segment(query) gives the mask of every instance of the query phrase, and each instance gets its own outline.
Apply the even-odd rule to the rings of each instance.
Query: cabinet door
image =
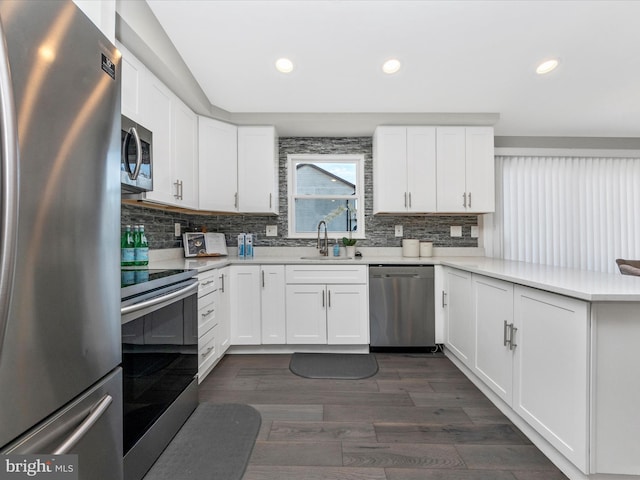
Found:
[[[118,43],[117,46],[122,51],[121,72],[121,113],[132,120],[141,124],[146,125],[142,116],[142,105],[141,90],[144,84],[144,77],[146,74],[146,69],[143,64],[139,61],[127,50]]]
[[[233,265],[231,269],[230,290],[231,312],[231,345],[261,345],[260,289],[260,269],[258,265]]]
[[[512,393],[513,351],[507,343],[509,326],[513,324],[513,284],[479,275],[473,275],[473,290],[475,325],[476,334],[475,355],[473,370],[493,391],[509,405],[512,405]]]
[[[231,317],[230,306],[231,302],[230,297],[230,267],[226,267],[218,270],[218,308],[216,315],[218,322],[217,340],[218,354],[220,356],[224,355],[231,343],[230,340],[230,321]]]
[[[238,127],[238,208],[241,213],[278,213],[278,166],[276,133],[274,127]]]
[[[589,357],[588,353],[590,310],[587,302],[521,286],[515,286],[514,318],[517,329],[515,337],[514,410],[559,451],[583,472],[587,474],[588,430],[588,405],[590,396],[588,383]]]
[[[286,344],[286,317],[285,294],[285,270],[284,265],[261,266],[261,288],[262,338],[262,344]]]
[[[436,212],[436,129],[432,127],[407,127],[407,170],[408,210],[412,212]]]
[[[464,271],[453,269],[446,269],[447,299],[447,347],[462,361],[471,368],[473,363],[475,339],[475,330],[471,298],[472,293],[471,282],[471,274]]]
[[[153,191],[145,193],[145,199],[175,206],[177,192],[176,181],[173,175],[172,158],[172,104],[173,94],[154,76],[149,73],[147,76],[149,80],[143,91],[143,109],[145,113],[145,124],[153,133]]]
[[[465,140],[465,127],[438,127],[437,132],[437,211],[453,213],[466,211],[466,185],[465,178],[466,172],[465,161],[466,157]]]
[[[407,127],[378,127],[375,131],[373,141],[373,153],[374,213],[387,212],[406,212],[408,207],[407,168]]]
[[[198,120],[199,130],[198,140],[199,144],[199,209],[226,212],[237,212],[237,126],[200,116]]]
[[[309,284],[305,285],[286,285],[286,332],[288,344],[327,344],[326,314],[326,306],[327,302],[325,285],[318,285]]]
[[[368,290],[366,285],[360,284],[356,285],[327,285],[327,336],[328,344],[369,344],[369,337]]]
[[[174,169],[174,178],[179,182],[178,193],[175,204],[185,208],[198,209],[198,187],[197,140],[198,131],[197,124],[197,117],[186,105],[174,97],[173,120],[173,152],[172,161]]]
[[[465,128],[466,170],[467,212],[495,212],[495,183],[494,134],[492,127],[469,127]]]

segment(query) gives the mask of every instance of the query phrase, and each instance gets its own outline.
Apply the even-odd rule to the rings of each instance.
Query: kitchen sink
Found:
[[[338,261],[349,260],[353,260],[353,257],[349,257],[341,256],[338,257],[330,256],[314,255],[316,256],[304,256],[300,257],[301,259],[306,260],[318,260],[331,261],[335,260]]]

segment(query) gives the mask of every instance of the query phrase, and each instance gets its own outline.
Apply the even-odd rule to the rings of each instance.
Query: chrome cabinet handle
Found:
[[[507,322],[508,321],[504,320],[503,331],[503,346],[507,346],[507,343],[509,343],[508,334],[509,327]]]
[[[204,318],[208,316],[210,314],[215,311],[214,309],[210,309],[206,312],[201,314],[202,317]]]
[[[235,193],[234,194],[234,208],[238,208],[238,192],[237,192]]]
[[[183,200],[183,181],[178,182],[180,183],[180,200]]]
[[[205,351],[207,352],[202,353],[201,355],[203,358],[207,356],[213,349],[214,351],[214,347],[212,345],[211,347],[207,347],[209,348]]]
[[[214,283],[214,281],[212,280],[208,280],[210,281],[205,281],[200,284],[203,286],[204,286],[208,285],[212,283]]]
[[[269,208],[272,208],[272,193],[270,193],[269,196]]]
[[[447,295],[447,294],[443,289],[442,294],[442,307],[448,306],[445,300]]]
[[[404,206],[406,209],[407,205],[407,192],[404,192]]]
[[[262,287],[265,288],[265,274],[264,270],[261,272],[262,276]]]
[[[173,184],[175,187],[175,191],[174,198],[179,200],[180,198],[180,189],[179,180],[176,180]]]
[[[328,306],[330,309],[331,305],[331,290],[328,290]]]
[[[409,201],[409,208],[413,207],[412,206],[411,192],[410,191],[408,195]]]
[[[467,201],[466,197],[467,197],[466,193],[467,192],[463,193],[463,208],[466,208],[467,206]]]
[[[122,146],[122,150],[121,154],[124,165],[128,175],[131,180],[136,180],[139,174],[142,164],[142,149],[140,139],[136,128],[131,126],[126,135],[126,139]],[[136,147],[136,165],[134,171],[131,170],[128,157],[128,153],[130,141],[133,136]]]
[[[221,292],[224,293],[225,289],[224,278],[224,274],[221,274],[219,278],[220,278],[221,282]]]
[[[322,306],[324,309],[325,305],[325,292],[323,289],[322,294]]]
[[[2,349],[3,341],[8,321],[9,300],[12,290],[16,259],[18,208],[19,147],[17,125],[17,117],[15,108],[13,86],[3,26],[0,21],[0,139],[1,143],[0,190],[0,206],[1,210],[0,227],[1,236],[0,241],[0,352]]]
[[[518,329],[512,324],[514,323],[510,324],[510,339],[509,341],[510,345],[509,350],[514,350],[517,346],[515,342],[515,336]]]
[[[65,454],[71,450],[88,432],[102,416],[109,407],[113,400],[111,396],[107,394],[91,409],[91,412],[76,429],[72,432],[68,438],[64,441],[53,451],[53,455],[60,455]]]
[[[468,195],[468,207],[471,208],[471,192],[469,192]]]

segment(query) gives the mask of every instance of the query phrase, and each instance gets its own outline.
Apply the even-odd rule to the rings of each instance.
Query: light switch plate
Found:
[[[266,236],[269,237],[277,236],[277,225],[267,225],[266,228]]]
[[[450,229],[450,236],[453,237],[462,237],[462,227],[460,226],[451,226]]]
[[[179,223],[174,223],[174,236],[176,237],[180,237],[181,235],[181,224]]]
[[[395,237],[403,237],[403,226],[401,225],[395,225]]]
[[[477,225],[473,226],[471,226],[471,237],[474,238],[478,238],[479,234],[479,229]]]

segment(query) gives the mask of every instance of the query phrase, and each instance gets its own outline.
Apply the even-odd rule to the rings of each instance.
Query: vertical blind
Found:
[[[496,161],[497,197],[494,246],[498,255],[506,259],[603,272],[617,272],[616,258],[640,259],[640,158],[553,157],[525,156],[497,156]]]

